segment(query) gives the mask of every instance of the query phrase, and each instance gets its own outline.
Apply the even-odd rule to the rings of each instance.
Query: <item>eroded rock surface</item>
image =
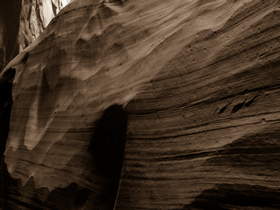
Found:
[[[169,209],[280,209],[279,190],[280,186],[279,99],[280,65],[279,50],[279,0],[214,0],[210,1],[196,0],[191,1],[173,0],[102,1],[76,0],[64,9],[49,26],[41,37],[6,67],[15,67],[17,72],[13,89],[14,102],[8,141],[5,157],[10,183],[7,187],[7,204],[22,209],[31,209],[35,206],[44,209],[112,209],[108,202],[110,192],[108,187],[112,180],[100,172],[95,161],[99,158],[89,150],[98,123],[108,108],[116,104],[123,107],[128,118],[123,168],[113,207],[120,210]],[[105,163],[110,167],[109,158]],[[84,194],[79,198],[81,190]]]
[[[20,49],[24,49],[26,47],[36,39],[43,31],[49,23],[58,13],[62,8],[70,2],[70,0],[22,0],[22,6],[21,15],[20,28],[19,39]]]
[[[25,48],[31,43],[39,36],[49,23],[58,13],[62,8],[70,2],[70,0],[11,0],[7,1],[2,0],[0,4],[0,72],[4,66],[19,53],[19,51]]]

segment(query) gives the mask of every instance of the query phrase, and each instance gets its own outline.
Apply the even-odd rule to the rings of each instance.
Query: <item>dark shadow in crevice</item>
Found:
[[[4,153],[6,148],[6,144],[9,132],[10,120],[12,104],[12,93],[13,81],[15,76],[16,70],[12,68],[11,68],[6,71],[3,74],[0,79],[0,173],[0,184],[1,182],[0,189],[0,208],[7,209],[6,206],[6,197],[7,185],[5,177],[3,173],[2,174],[2,169],[4,166]]]
[[[240,103],[238,103],[238,104],[234,106],[231,113],[235,113],[239,111],[239,110],[243,108],[244,104],[244,102]]]
[[[103,193],[100,198],[100,202],[107,202],[108,209],[112,209],[116,198],[118,189],[119,181],[121,175],[126,137],[127,127],[127,113],[121,105],[113,105],[104,111],[103,115],[96,123],[95,129],[92,136],[90,144],[89,151],[91,153],[93,161],[93,166],[95,169],[97,174],[101,176],[106,180],[107,184],[106,189]]]
[[[9,129],[10,118],[12,103],[12,92],[13,80],[15,76],[15,69],[11,68],[10,67],[3,75],[0,79],[0,151],[1,159],[5,150],[7,137],[8,137]]]
[[[2,63],[2,67],[1,65],[0,68],[4,67],[7,63],[17,55],[19,51],[19,45],[17,40],[19,31],[21,8],[21,1],[16,0],[2,1],[4,0],[0,1],[0,19],[2,30],[5,32],[0,34],[3,40],[3,43],[1,47],[3,51],[2,60],[0,60],[0,63]]]
[[[255,96],[247,102],[246,100],[245,107],[248,107],[255,103],[256,99],[260,96],[256,95],[258,96]]]
[[[280,190],[257,185],[235,184],[220,184],[215,186],[215,188],[203,191],[191,204],[186,206],[179,210],[195,209],[216,210],[239,209],[271,209],[275,209],[275,210],[280,208],[279,197],[280,199]]]

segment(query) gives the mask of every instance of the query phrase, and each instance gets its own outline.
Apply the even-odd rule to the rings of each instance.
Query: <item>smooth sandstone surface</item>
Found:
[[[128,116],[127,133],[123,167],[119,185],[119,190],[114,202],[114,208],[122,210],[169,209],[280,209],[280,149],[279,134],[280,124],[279,103],[280,67],[279,40],[280,2],[276,0],[171,0],[103,1],[75,0],[64,8],[36,41],[13,60],[6,68],[15,67],[17,72],[13,89],[13,104],[8,143],[6,147],[5,158],[10,180],[18,180],[8,185],[7,202],[10,207],[22,209],[111,209],[101,197],[106,195],[107,178],[97,173],[93,158],[88,149],[98,121],[107,108],[115,104],[123,106]],[[106,162],[107,168],[111,167],[110,162]]]

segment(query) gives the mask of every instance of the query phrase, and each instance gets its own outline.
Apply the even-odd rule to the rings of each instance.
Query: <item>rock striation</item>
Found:
[[[16,75],[13,86],[13,104],[8,141],[5,150],[5,193],[0,194],[6,209],[81,209],[85,210],[104,209],[137,210],[160,209],[176,210],[183,209],[280,209],[280,118],[279,101],[280,73],[279,0],[192,0],[188,1],[176,0],[99,1],[95,0],[74,0],[58,14],[40,37],[9,63],[5,69],[16,68]]]
[[[0,6],[0,70],[13,58],[18,54],[18,52],[25,48],[39,36],[49,23],[58,13],[64,6],[70,2],[70,0],[13,0],[9,1],[1,1]]]
[[[22,0],[20,25],[19,42],[20,48],[21,50],[25,48],[37,38],[43,31],[47,26],[51,20],[55,17],[62,8],[70,2],[70,0]]]

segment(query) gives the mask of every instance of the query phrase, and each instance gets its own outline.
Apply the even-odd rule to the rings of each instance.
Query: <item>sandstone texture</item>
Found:
[[[280,53],[280,0],[140,0],[116,1],[74,0],[53,19],[41,36],[8,64],[2,74],[15,67],[16,74],[13,84],[13,101],[8,142],[5,149],[4,169],[5,191],[1,196],[6,209],[74,209],[89,210],[102,209],[136,210],[223,209],[280,209],[280,203]],[[120,157],[122,153],[117,153],[110,142],[111,137],[115,142],[125,143],[122,164],[114,157]],[[119,178],[116,165],[122,165]]]
[[[18,52],[25,48],[39,36],[49,23],[58,13],[64,6],[70,2],[70,0],[2,0],[0,3],[0,70],[12,59],[18,54]]]
[[[49,23],[58,13],[64,6],[70,2],[70,0],[22,0],[21,15],[20,26],[19,41],[20,49],[24,49],[26,47],[31,43],[39,36]]]

